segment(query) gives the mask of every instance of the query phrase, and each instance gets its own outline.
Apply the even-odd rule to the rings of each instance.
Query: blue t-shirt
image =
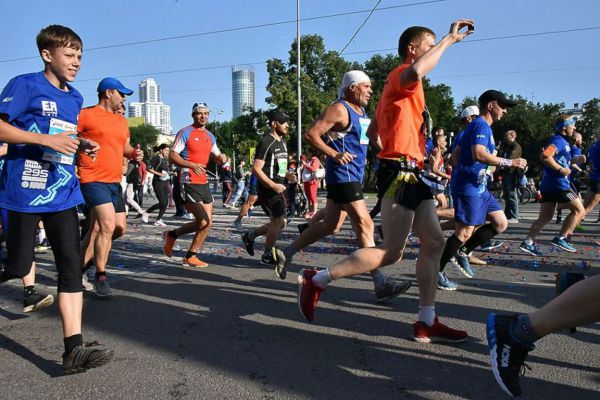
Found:
[[[561,173],[554,169],[544,165],[542,173],[542,177],[540,185],[540,191],[543,192],[566,191],[570,190],[570,184],[568,178],[563,176]],[[571,148],[567,140],[563,135],[555,134],[547,141],[544,147],[545,151],[549,146],[553,146],[557,149],[553,156],[554,160],[563,168],[570,168],[571,152]]]
[[[588,152],[588,161],[590,166],[590,170],[589,177],[591,181],[600,181],[600,140],[592,144]]]
[[[479,196],[487,191],[488,169],[489,165],[474,160],[472,156],[472,146],[481,145],[485,147],[488,153],[492,154],[496,148],[492,130],[490,126],[482,117],[479,116],[467,126],[460,137],[456,142],[456,145],[461,147],[460,156],[456,166],[452,172],[451,188],[453,195]]]
[[[427,158],[433,149],[434,148],[433,141],[432,137],[427,137],[425,144],[425,158]]]
[[[361,114],[356,113],[344,100],[338,101],[347,109],[350,120],[350,124],[348,128],[341,132],[336,132],[332,131],[327,134],[328,137],[327,142],[328,146],[339,152],[347,152],[356,156],[350,163],[343,165],[328,157],[326,161],[326,182],[329,184],[335,184],[353,182],[362,182],[366,163],[366,157],[369,140],[366,134],[370,121],[363,108]]]
[[[582,149],[575,145],[572,145],[570,154],[572,159],[581,155],[582,155]],[[572,168],[571,169],[571,173],[568,178],[569,178],[570,183],[578,179],[580,174],[579,172]]]
[[[74,207],[83,202],[74,165],[42,160],[45,147],[38,145],[9,144],[4,167],[0,176],[0,207],[19,212],[32,213],[59,212]],[[79,92],[67,84],[68,91],[62,91],[51,84],[41,72],[17,76],[8,83],[0,95],[0,111],[10,124],[22,130],[43,134],[48,134],[51,122],[72,124],[76,126],[83,99]]]

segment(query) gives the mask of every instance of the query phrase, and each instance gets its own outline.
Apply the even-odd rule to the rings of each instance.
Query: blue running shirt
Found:
[[[588,152],[588,161],[590,166],[590,170],[589,179],[593,181],[600,181],[600,140],[593,143]]]
[[[19,212],[33,213],[57,212],[71,208],[83,202],[73,164],[64,164],[42,160],[45,147],[38,145],[10,144],[0,179],[0,207]],[[54,86],[40,72],[17,76],[8,83],[0,95],[0,112],[10,124],[22,130],[43,134],[48,134],[51,122],[55,124],[74,124],[76,130],[78,116],[83,102],[82,96],[72,86],[67,85],[68,91],[62,91]]]
[[[542,176],[540,187],[540,192],[566,191],[570,190],[570,184],[568,178],[563,176],[561,173],[546,165],[543,165]],[[549,139],[544,147],[544,152],[548,147],[553,146],[556,150],[553,156],[554,160],[563,168],[570,168],[571,152],[570,146],[567,140],[563,135],[555,134]]]
[[[460,156],[456,165],[452,172],[451,189],[453,194],[471,196],[479,196],[487,191],[488,171],[488,165],[474,160],[472,156],[472,146],[481,145],[487,149],[488,153],[492,154],[496,148],[492,130],[490,126],[482,117],[479,116],[467,126],[460,137],[456,142],[456,145],[461,147]]]
[[[356,156],[351,162],[345,165],[340,164],[330,157],[326,158],[326,182],[329,184],[335,184],[353,182],[362,182],[366,163],[367,148],[369,143],[366,133],[371,121],[363,108],[361,114],[356,113],[343,99],[337,102],[339,102],[347,109],[350,121],[349,127],[343,131],[339,132],[332,131],[328,132],[326,142],[328,146],[341,153],[347,152]]]

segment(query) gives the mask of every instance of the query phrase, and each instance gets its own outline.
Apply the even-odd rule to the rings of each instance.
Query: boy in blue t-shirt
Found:
[[[452,172],[451,189],[455,212],[455,233],[448,238],[440,261],[440,275],[438,279],[438,287],[444,289],[443,285],[449,282],[443,271],[448,261],[452,260],[453,264],[467,277],[471,278],[475,275],[469,263],[468,254],[478,247],[506,229],[508,224],[506,216],[496,200],[487,189],[487,182],[490,166],[504,166],[524,169],[528,163],[523,158],[511,159],[500,158],[495,155],[495,144],[491,127],[492,123],[501,119],[509,107],[514,107],[516,103],[506,98],[504,94],[495,90],[488,90],[479,97],[480,114],[466,127],[456,147],[453,157],[457,162]],[[492,221],[486,224],[486,219]],[[454,283],[450,282],[453,288]]]
[[[29,275],[34,258],[35,232],[39,222],[43,221],[54,254],[58,277],[58,301],[63,327],[65,351],[63,355],[63,373],[72,374],[106,364],[112,357],[113,351],[95,342],[83,343],[81,331],[82,309],[83,301],[81,279],[82,264],[76,206],[83,202],[71,156],[79,149],[93,156],[98,150],[97,144],[76,137],[77,120],[83,101],[82,96],[68,83],[74,80],[81,65],[82,42],[78,35],[70,29],[59,25],[51,25],[40,31],[36,39],[39,52],[44,64],[44,71],[16,76],[8,83],[0,95],[0,141],[10,144],[0,179],[0,208],[8,209],[7,244],[7,258],[0,266],[0,282]]]
[[[560,115],[555,122],[555,134],[547,141],[541,154],[541,159],[543,167],[540,185],[541,203],[538,219],[532,224],[526,239],[520,244],[520,249],[525,252],[537,256],[542,254],[535,245],[534,241],[544,227],[552,218],[556,208],[568,209],[572,212],[565,218],[558,236],[553,239],[551,244],[565,251],[573,253],[577,252],[576,248],[567,242],[568,233],[571,233],[585,214],[584,206],[578,194],[573,191],[568,177],[571,173],[571,162],[585,162],[585,156],[571,157],[571,147],[569,143],[569,139],[575,131],[575,119],[569,115]]]

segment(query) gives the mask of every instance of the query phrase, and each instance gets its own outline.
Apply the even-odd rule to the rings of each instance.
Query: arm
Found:
[[[419,81],[437,65],[445,51],[452,45],[463,40],[466,37],[474,32],[471,28],[465,32],[458,32],[464,27],[472,28],[474,25],[474,20],[462,19],[451,24],[449,33],[442,38],[439,42],[428,50],[400,75],[400,83],[402,87],[410,87]]]
[[[308,142],[314,147],[327,156],[333,159],[340,164],[348,164],[357,156],[346,152],[340,153],[331,148],[322,140],[321,136],[325,134],[333,128],[342,129],[348,125],[348,113],[344,106],[339,103],[337,103],[328,107],[317,121],[313,125],[305,135],[304,138]]]
[[[557,150],[555,146],[551,144],[547,148],[543,150],[540,156],[540,160],[543,164],[556,171],[560,173],[565,177],[570,175],[571,171],[569,168],[563,167],[554,159],[554,155],[556,154]]]
[[[479,162],[493,166],[504,166],[517,168],[524,169],[527,165],[527,161],[521,158],[511,160],[498,157],[496,155],[488,153],[486,147],[480,144],[474,144],[471,149],[472,149],[472,156],[474,160]]]
[[[173,150],[171,150],[169,154],[169,158],[172,163],[180,167],[189,168],[193,170],[196,174],[200,175],[205,172],[205,166],[185,160],[178,153]]]
[[[441,178],[450,180],[451,179],[450,175],[449,175],[444,172],[442,172],[440,166],[442,157],[439,151],[434,154],[430,155],[430,165],[432,165],[432,167],[431,172],[435,175],[440,176]]]
[[[259,159],[255,159],[253,164],[252,171],[260,182],[264,185],[278,193],[281,193],[286,190],[286,186],[282,184],[278,184],[273,181],[264,173],[262,169],[264,166],[264,160]]]
[[[54,135],[39,134],[22,130],[15,127],[1,119],[0,120],[0,141],[11,144],[16,144],[39,145],[47,147],[64,154],[69,155],[74,153],[78,150],[80,139],[78,138],[74,138],[70,137],[77,134],[77,132],[65,132]]]

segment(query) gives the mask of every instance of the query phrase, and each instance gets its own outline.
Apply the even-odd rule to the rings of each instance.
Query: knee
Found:
[[[197,218],[196,225],[197,230],[201,230],[208,229],[212,226],[212,220],[198,219]]]
[[[576,217],[581,218],[584,216],[586,211],[582,204],[578,204],[573,211],[573,213]]]
[[[441,255],[445,246],[445,239],[442,233],[441,232],[437,233],[432,233],[425,236],[419,238],[421,242],[421,252],[426,252],[429,254],[434,255],[438,254]],[[459,237],[460,241],[465,241],[469,238],[466,236],[467,239],[463,240]]]
[[[504,220],[498,221],[494,221],[494,223],[492,225],[494,229],[498,234],[504,232],[508,227],[508,222],[506,218],[502,219]]]
[[[115,231],[116,227],[116,223],[113,221],[105,221],[98,224],[99,226],[99,233],[112,235]]]

